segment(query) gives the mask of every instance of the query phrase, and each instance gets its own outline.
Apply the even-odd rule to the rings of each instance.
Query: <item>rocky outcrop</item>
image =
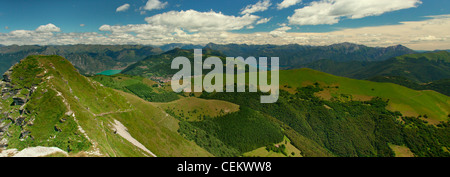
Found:
[[[10,69],[4,73],[3,76],[3,81],[7,82],[11,82],[12,69]]]
[[[20,127],[23,127],[28,124],[26,116],[29,113],[26,109],[26,105],[29,100],[31,94],[35,89],[34,87],[29,90],[24,88],[19,87],[15,87],[12,83],[13,78],[12,77],[13,69],[14,65],[6,72],[2,76],[0,83],[0,89],[1,93],[0,106],[0,148],[7,148],[8,144],[7,138],[10,137],[8,130],[12,125],[16,125]],[[30,132],[25,130],[24,129],[20,136],[21,138],[25,138],[29,136]],[[12,102],[7,100],[12,98]],[[9,105],[2,105],[6,103]]]

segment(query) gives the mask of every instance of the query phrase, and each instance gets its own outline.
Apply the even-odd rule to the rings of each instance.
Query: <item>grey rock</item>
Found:
[[[8,70],[10,71],[5,72],[3,75],[3,81],[7,82],[11,82],[11,77],[12,71]]]
[[[3,87],[1,90],[2,95],[3,94],[8,93],[10,89],[6,87]]]
[[[57,126],[55,124],[54,129],[54,130],[58,132],[62,132],[62,129],[61,129]]]
[[[23,105],[27,102],[27,98],[23,97],[13,97],[13,102],[14,100],[13,105]]]
[[[20,117],[16,119],[15,124],[19,126],[22,126],[26,124],[25,117]]]
[[[24,131],[20,134],[19,139],[23,139],[27,137],[31,132],[29,131]]]

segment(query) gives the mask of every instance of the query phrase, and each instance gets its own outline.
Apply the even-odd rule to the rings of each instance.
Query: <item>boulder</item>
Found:
[[[15,105],[19,105],[21,106],[23,105],[27,102],[27,98],[23,96],[18,96],[20,97],[13,97],[13,101],[15,101],[11,104]]]
[[[60,128],[56,125],[54,126],[54,130],[58,132],[62,132],[62,129]]]
[[[7,148],[8,146],[8,142],[6,138],[2,138],[4,139],[1,139],[0,144],[0,148]]]
[[[1,90],[1,93],[4,94],[9,92],[9,88],[5,87],[4,86]]]
[[[19,126],[22,126],[26,124],[25,117],[20,117],[16,119],[15,124]]]
[[[19,139],[25,139],[31,132],[27,130],[25,131],[23,131],[20,135]]]
[[[2,123],[1,125],[0,123],[0,132],[7,132],[11,124],[11,123],[6,124]]]
[[[12,72],[10,71],[8,71],[4,73],[3,76],[3,81],[7,82],[11,82],[11,76]]]

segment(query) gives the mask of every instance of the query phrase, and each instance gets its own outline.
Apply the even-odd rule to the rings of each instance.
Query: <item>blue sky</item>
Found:
[[[13,43],[12,32],[17,31],[24,33],[24,31],[32,31],[43,25],[51,24],[59,29],[52,31],[56,36],[68,33],[96,33],[100,34],[119,33],[118,29],[100,30],[103,25],[114,26],[120,26],[144,24],[154,26],[161,25],[171,29],[179,28],[187,34],[204,33],[212,34],[211,30],[198,30],[187,24],[180,24],[180,26],[171,22],[167,27],[167,23],[148,19],[157,16],[164,20],[164,16],[173,17],[197,16],[201,20],[207,11],[225,16],[218,18],[228,24],[234,22],[233,18],[243,17],[237,23],[227,28],[217,30],[225,35],[268,33],[275,31],[271,36],[278,37],[286,33],[330,33],[347,29],[356,29],[364,27],[375,27],[401,24],[406,21],[424,21],[432,18],[426,16],[439,16],[450,14],[450,0],[377,0],[373,1],[363,0],[260,0],[131,0],[79,0],[75,1],[57,0],[17,0],[11,1],[1,0],[0,5],[0,35],[9,36],[8,38],[4,37],[3,44]],[[123,28],[120,32],[136,36],[137,31]],[[176,41],[172,36],[168,42],[189,42],[194,43],[199,40],[192,39],[181,41]],[[279,4],[285,1],[291,1],[291,5],[281,9]],[[154,5],[159,2],[159,7],[145,9],[147,4]],[[129,7],[122,11],[116,9],[126,3]],[[270,20],[265,23],[257,24],[260,19]],[[215,26],[206,21],[204,26]],[[250,13],[242,13],[247,9],[252,9]],[[157,43],[165,43],[159,38]],[[177,31],[170,31],[169,33],[177,34]],[[181,13],[189,10],[193,10],[188,13]],[[170,16],[167,12],[175,12]],[[133,43],[133,41],[128,41],[124,43]],[[263,6],[256,7],[259,3]],[[105,36],[109,39],[113,36]],[[367,3],[362,5],[358,2]],[[327,11],[322,9],[331,8]],[[227,21],[228,17],[232,21]]]

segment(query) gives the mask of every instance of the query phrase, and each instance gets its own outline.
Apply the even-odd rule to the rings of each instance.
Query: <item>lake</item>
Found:
[[[117,74],[121,72],[123,70],[105,70],[107,71],[102,71],[102,72],[95,74],[98,75],[107,75],[108,76]]]

